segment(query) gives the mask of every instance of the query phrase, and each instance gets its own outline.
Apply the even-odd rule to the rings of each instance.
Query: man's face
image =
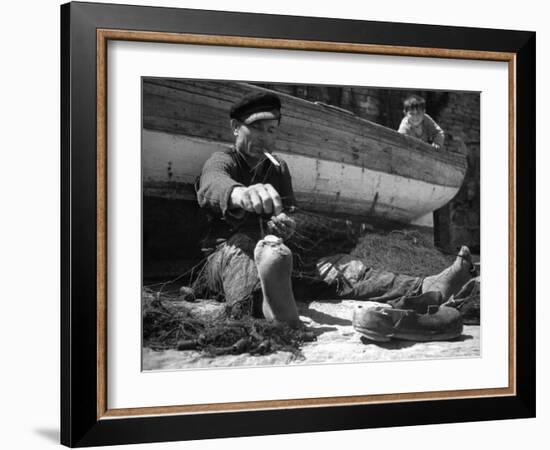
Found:
[[[264,158],[264,151],[271,153],[273,151],[279,125],[279,121],[274,119],[259,120],[247,125],[242,123],[232,122],[232,126],[236,137],[236,149],[248,157],[257,160]]]
[[[409,122],[410,123],[415,126],[417,126],[422,122],[424,114],[424,108],[414,107],[408,110],[406,114]]]

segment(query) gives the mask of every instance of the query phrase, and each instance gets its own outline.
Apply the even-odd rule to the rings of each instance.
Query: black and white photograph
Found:
[[[417,90],[410,88],[270,83],[258,81],[141,77],[142,282],[142,371],[155,371],[205,368],[355,363],[480,357],[480,308],[480,93],[467,91]]]

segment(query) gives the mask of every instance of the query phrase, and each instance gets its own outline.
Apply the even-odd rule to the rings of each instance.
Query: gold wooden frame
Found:
[[[135,31],[107,29],[97,29],[97,36],[97,312],[97,419],[174,414],[212,413],[348,405],[405,402],[415,401],[508,396],[516,395],[516,237],[516,188],[515,184],[516,164],[516,53],[411,47],[313,41],[249,38],[241,37]],[[509,83],[509,223],[508,227],[509,263],[509,291],[508,388],[498,388],[372,395],[241,402],[117,409],[107,409],[107,366],[106,362],[107,342],[107,228],[107,187],[107,44],[109,40],[132,41],[277,49],[376,54],[397,56],[428,57],[499,61],[508,63]]]

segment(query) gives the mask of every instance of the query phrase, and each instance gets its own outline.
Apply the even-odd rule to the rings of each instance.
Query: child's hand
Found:
[[[442,147],[441,146],[435,143],[430,144],[434,147],[434,149],[438,150]]]

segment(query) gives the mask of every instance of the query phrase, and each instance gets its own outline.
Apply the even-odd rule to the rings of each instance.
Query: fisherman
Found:
[[[235,140],[234,145],[226,151],[214,153],[204,165],[197,188],[198,203],[212,216],[212,234],[219,242],[206,262],[202,278],[210,292],[218,295],[225,300],[233,317],[248,315],[284,322],[294,327],[300,324],[290,279],[292,270],[292,253],[282,242],[291,238],[295,230],[295,221],[285,212],[296,204],[289,169],[284,159],[273,155],[281,118],[281,101],[276,95],[267,93],[249,95],[231,107],[230,124]],[[361,260],[342,254],[322,258],[316,265],[314,276],[322,284],[329,287],[334,296],[355,299],[386,301],[406,295],[417,295],[426,291],[439,291],[443,301],[458,291],[471,276],[472,263],[469,250],[464,246],[454,264],[440,274],[425,278],[397,274],[368,267]],[[263,237],[265,231],[272,233]]]

